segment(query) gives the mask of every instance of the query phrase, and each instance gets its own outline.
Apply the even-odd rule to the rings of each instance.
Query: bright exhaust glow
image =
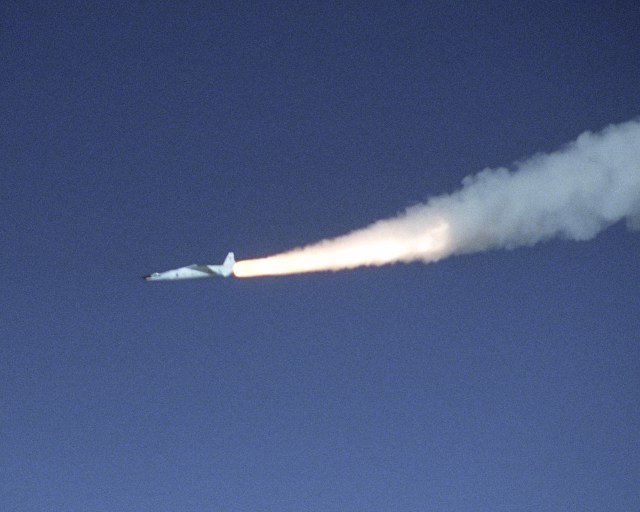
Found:
[[[406,232],[394,232],[395,221],[382,221],[368,228],[331,240],[326,240],[313,245],[265,258],[239,261],[234,265],[233,272],[236,277],[247,277],[301,273],[321,271],[333,271],[364,266],[378,266],[401,261],[430,258],[430,261],[436,261],[442,253],[447,252],[449,244],[447,224],[443,221],[435,222],[429,226],[425,226],[422,233]]]

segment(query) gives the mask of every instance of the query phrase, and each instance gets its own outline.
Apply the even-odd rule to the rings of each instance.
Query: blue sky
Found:
[[[287,277],[145,284],[139,276],[192,263],[221,263],[229,249],[239,258],[262,256],[342,234],[459,187],[464,176],[558,148],[581,133],[638,117],[640,105],[640,15],[634,2],[483,2],[258,3],[254,2],[108,2],[7,2],[0,7],[0,228],[3,277],[0,314],[0,508],[10,511],[73,510],[206,511],[397,511],[633,510],[640,501],[640,274],[637,266],[640,238],[617,224],[590,242],[553,241],[530,248],[454,257],[435,264],[414,264]]]

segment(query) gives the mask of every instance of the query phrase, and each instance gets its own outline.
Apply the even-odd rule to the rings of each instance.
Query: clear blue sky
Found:
[[[412,264],[325,274],[246,280],[146,283],[139,276],[192,263],[220,263],[230,249],[240,258],[261,256],[341,234],[458,187],[464,176],[561,146],[585,130],[596,130],[640,115],[640,11],[636,2],[122,2],[36,2],[9,0],[0,5],[0,501],[2,511],[433,511],[632,511],[640,508],[640,236],[617,225],[590,242],[555,241],[529,248],[456,257],[432,265]]]

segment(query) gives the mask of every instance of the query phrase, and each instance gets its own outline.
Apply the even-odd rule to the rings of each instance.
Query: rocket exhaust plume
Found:
[[[574,240],[589,240],[610,225],[624,219],[630,229],[640,229],[640,119],[617,125],[611,125],[599,133],[586,132],[557,152],[537,155],[515,164],[513,171],[505,168],[487,169],[463,179],[462,188],[452,194],[433,197],[425,204],[413,206],[394,218],[377,221],[369,226],[338,237],[267,257],[236,262],[232,272],[238,277],[248,277],[338,270],[413,261],[433,262],[452,255],[502,248],[529,246],[556,237]]]

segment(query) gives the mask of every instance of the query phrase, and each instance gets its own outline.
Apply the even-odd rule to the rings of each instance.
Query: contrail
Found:
[[[248,277],[338,270],[413,261],[433,262],[452,255],[496,249],[529,246],[556,237],[574,240],[589,240],[609,226],[624,219],[630,229],[640,229],[640,118],[625,123],[609,126],[599,133],[586,132],[556,152],[536,155],[514,165],[512,170],[506,168],[488,169],[463,179],[462,188],[450,194],[433,197],[425,204],[413,206],[394,218],[379,221],[348,234],[264,258],[245,260],[236,263],[232,271],[236,277]]]

